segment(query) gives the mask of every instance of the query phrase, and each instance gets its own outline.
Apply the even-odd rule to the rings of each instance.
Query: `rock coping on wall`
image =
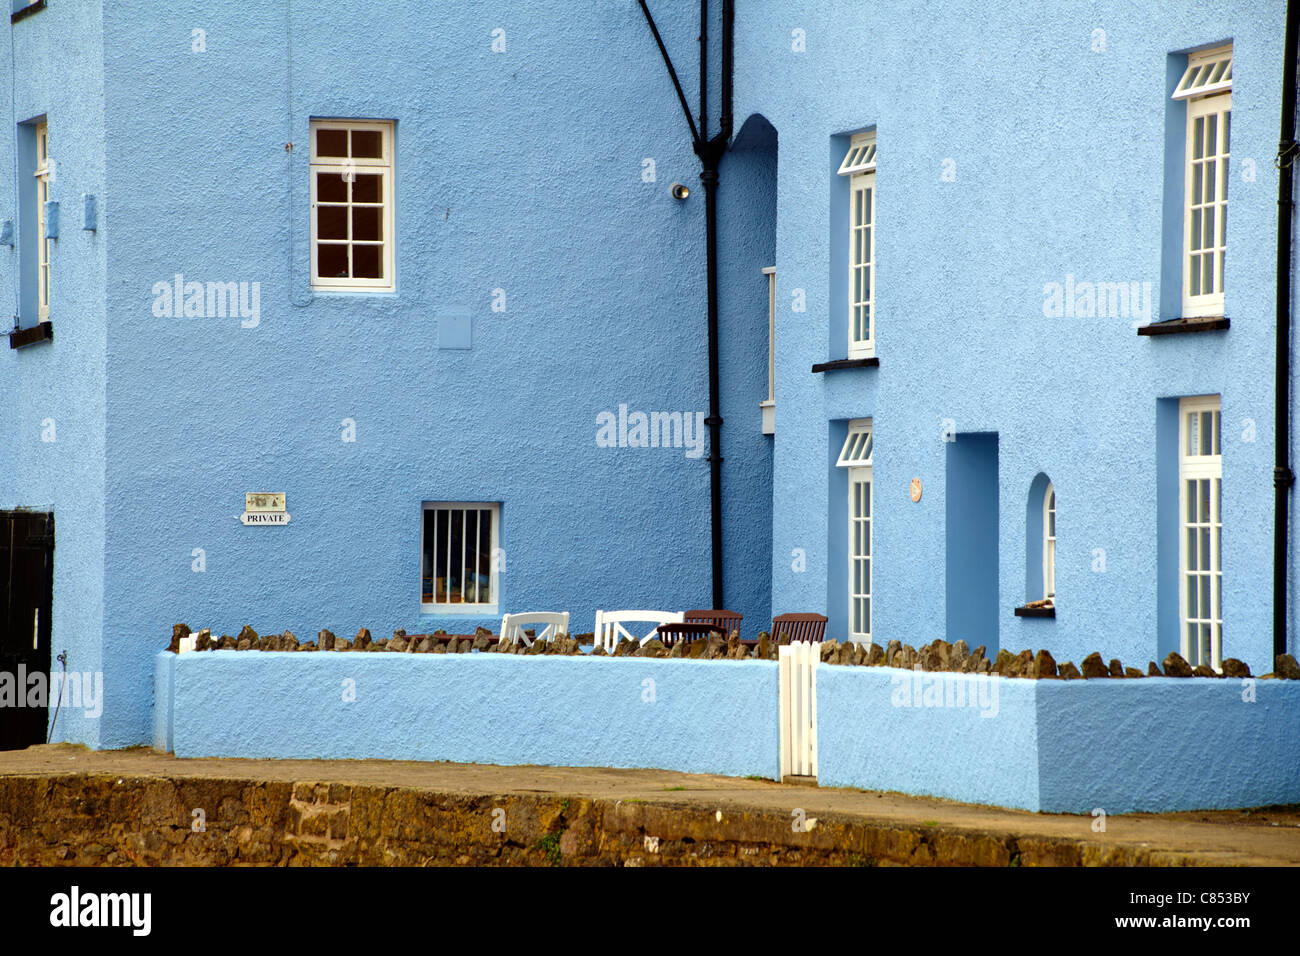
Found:
[[[990,660],[983,644],[971,651],[964,640],[949,642],[938,639],[917,649],[893,639],[885,648],[877,644],[841,643],[834,639],[821,643],[821,663],[852,666],[887,666],[901,669],[995,675],[1008,678],[1073,680],[1098,678],[1137,679],[1148,677],[1252,678],[1248,665],[1234,658],[1224,659],[1221,673],[1205,665],[1191,666],[1178,652],[1169,653],[1161,666],[1150,660],[1145,672],[1113,658],[1107,663],[1097,651],[1085,657],[1078,668],[1071,661],[1058,665],[1049,651],[1024,649],[1017,654],[1003,648]],[[526,655],[580,655],[593,636],[560,634],[553,639],[532,642],[504,642],[485,628],[479,627],[474,634],[408,634],[399,628],[391,638],[373,639],[370,631],[362,627],[352,640],[338,638],[330,630],[321,630],[316,641],[302,642],[291,632],[260,635],[246,624],[237,636],[213,638],[208,628],[193,633],[185,623],[174,625],[169,651],[179,654],[182,640],[194,636],[194,651],[221,650],[281,652],[496,653]],[[591,656],[677,658],[712,660],[777,660],[779,644],[762,631],[755,643],[742,642],[734,631],[731,636],[665,645],[656,638],[645,643],[624,639],[610,652],[599,646],[588,652]],[[1292,654],[1277,655],[1273,672],[1260,678],[1300,680],[1300,665]]]

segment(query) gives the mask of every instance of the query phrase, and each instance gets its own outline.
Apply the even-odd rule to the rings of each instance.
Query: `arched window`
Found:
[[[1049,480],[1043,498],[1043,599],[1055,601],[1055,562],[1056,540],[1056,499],[1053,485]]]

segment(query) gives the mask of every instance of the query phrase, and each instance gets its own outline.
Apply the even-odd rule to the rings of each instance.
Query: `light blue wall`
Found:
[[[0,138],[0,219],[15,219],[16,247],[0,247],[0,313],[6,338],[0,340],[0,510],[27,508],[54,511],[56,523],[51,657],[67,650],[69,671],[93,673],[101,669],[104,586],[106,251],[114,210],[105,193],[103,48],[99,2],[57,2],[12,26],[9,39],[0,44],[0,75],[13,77],[13,95],[3,117],[9,128]],[[20,293],[27,296],[23,326],[35,324],[35,193],[16,184],[34,169],[35,149],[30,127],[17,137],[20,125],[43,116],[48,122],[52,171],[50,197],[61,204],[63,221],[59,239],[52,241],[50,317],[56,340],[11,351],[7,341]],[[58,714],[55,738],[97,745],[101,740],[100,721],[65,707]],[[148,727],[148,664],[129,692],[129,709]],[[98,195],[103,213],[98,232],[81,230],[81,196]],[[27,257],[29,282],[20,283],[20,258]],[[24,157],[15,166],[15,141]],[[28,202],[19,210],[19,197],[26,192]]]
[[[566,3],[427,5],[293,2],[260,7],[135,2],[105,7],[108,141],[115,233],[110,253],[105,643],[109,643],[105,745],[146,740],[149,663],[177,620],[234,635],[242,625],[314,638],[317,632],[470,630],[499,618],[421,615],[417,593],[421,501],[502,501],[500,610],[569,609],[575,631],[590,630],[596,608],[709,606],[709,464],[678,449],[608,449],[595,446],[597,413],[608,410],[708,412],[703,195],[684,120],[652,38],[636,4]],[[758,630],[770,615],[771,439],[761,435],[757,403],[766,396],[766,289],[760,270],[774,257],[775,154],[762,145],[725,160],[720,194],[722,391],[727,603]],[[308,288],[308,127],[313,116],[396,120],[397,293],[386,295],[311,294]],[[154,318],[152,286],[179,273],[195,280],[260,282],[261,324],[243,329],[239,320]],[[696,88],[696,10],[652,4],[688,92]],[[286,491],[290,525],[249,529],[236,522],[246,491]],[[472,317],[472,349],[439,351],[439,316],[462,309]],[[684,204],[668,195],[675,179],[694,191]],[[365,22],[368,56],[357,45],[352,21]],[[490,311],[495,288],[506,290],[507,312]],[[492,30],[505,30],[506,53],[492,53]],[[356,443],[340,441],[346,418],[356,420]],[[205,30],[206,53],[192,52],[192,30]],[[656,183],[642,181],[645,157],[656,160]],[[205,550],[206,572],[191,571],[195,548]]]
[[[1040,681],[1036,685],[1040,806],[1043,812],[1088,813],[1099,807],[1108,813],[1160,812],[1191,808],[1216,809],[1292,803],[1300,799],[1300,762],[1297,758],[1297,735],[1300,731],[1300,684],[1290,681],[1250,681],[1249,693],[1244,681],[1158,678],[1139,680]]]
[[[989,653],[996,654],[1000,624],[998,535],[999,509],[998,435],[959,433],[947,445],[945,469],[946,511],[945,555],[946,561],[946,640],[965,640],[971,648],[984,646]]]
[[[1092,650],[1143,667],[1160,647],[1158,616],[1171,581],[1158,561],[1156,399],[1221,393],[1224,425],[1224,649],[1261,673],[1271,670],[1273,260],[1276,225],[1276,152],[1284,4],[1279,0],[1198,5],[1023,3],[985,6],[912,0],[889,4],[826,3],[738,4],[737,113],[765,115],[781,133],[781,172],[777,220],[779,433],[774,464],[773,603],[782,609],[833,612],[839,596],[827,594],[826,522],[833,513],[828,422],[869,415],[875,421],[874,639],[926,642],[946,630],[944,421],[958,432],[997,432],[999,437],[998,617],[1002,647],[1048,647],[1058,659],[1078,661]],[[1226,40],[1234,42],[1231,200],[1226,333],[1146,338],[1134,332],[1140,317],[1046,318],[1044,284],[1065,280],[1150,283],[1155,303],[1171,301],[1165,249],[1180,239],[1166,199],[1182,192],[1168,177],[1171,144],[1182,145],[1168,91],[1185,51]],[[840,357],[835,280],[844,225],[833,171],[846,134],[875,126],[878,144],[877,368],[810,375],[811,364]],[[1025,489],[1039,471],[1050,475],[1061,493],[1057,561],[1058,609],[1054,621],[1012,617],[1025,587]],[[808,548],[808,573],[792,573],[788,556],[794,547]],[[790,310],[795,288],[809,296],[806,314]],[[921,503],[907,497],[912,477],[924,484]],[[793,30],[804,31],[806,53],[792,50]],[[1105,30],[1105,51],[1091,49],[1096,29]],[[1244,159],[1253,159],[1255,179],[1243,180]]]
[[[294,759],[400,759],[481,763],[658,768],[697,773],[776,777],[779,767],[776,665],[770,662],[691,661],[576,657],[521,658],[505,655],[286,654],[223,652],[159,656],[157,695],[167,697],[166,671],[172,670],[174,752],[180,757],[225,756]],[[345,688],[354,692],[355,700],[345,701]]]

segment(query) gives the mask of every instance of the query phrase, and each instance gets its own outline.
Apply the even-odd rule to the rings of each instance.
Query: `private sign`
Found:
[[[245,512],[237,517],[245,525],[283,525],[289,523],[290,517],[286,510],[286,495],[282,493],[246,493],[246,503]]]

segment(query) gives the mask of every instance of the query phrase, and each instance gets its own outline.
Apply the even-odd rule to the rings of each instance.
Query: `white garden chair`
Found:
[[[504,614],[500,631],[500,643],[522,642],[527,646],[531,646],[535,640],[553,640],[560,634],[568,634],[570,612],[532,612],[528,613]],[[526,627],[534,627],[538,625],[546,625],[532,639],[523,632]]]
[[[598,610],[596,614],[594,638],[596,646],[603,646],[607,653],[612,653],[621,639],[635,640],[643,644],[656,636],[656,629],[660,624],[684,623],[684,612],[670,612],[650,610],[634,610],[604,611]],[[642,636],[629,631],[624,625],[636,623],[651,623],[650,631]]]

